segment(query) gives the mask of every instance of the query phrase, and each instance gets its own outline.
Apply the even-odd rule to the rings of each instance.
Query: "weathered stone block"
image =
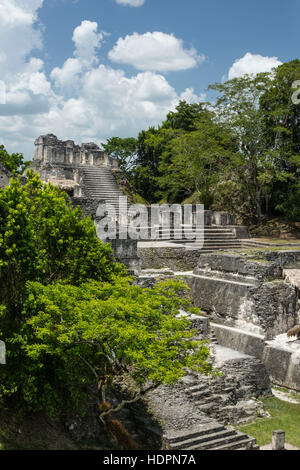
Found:
[[[259,359],[262,359],[264,351],[266,345],[265,343],[264,336],[251,333],[242,330],[213,323],[212,322],[211,327],[212,327],[219,345],[234,349],[248,355],[253,356]]]
[[[278,431],[273,431],[272,438],[272,449],[273,451],[280,450],[285,450],[285,432],[281,430],[276,430]]]

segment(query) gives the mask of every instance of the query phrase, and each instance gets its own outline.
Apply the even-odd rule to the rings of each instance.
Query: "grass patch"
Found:
[[[260,446],[268,444],[272,441],[272,432],[275,430],[284,430],[286,434],[286,442],[295,446],[300,447],[300,404],[294,404],[280,400],[275,397],[260,399],[265,405],[265,410],[269,412],[272,418],[260,418],[253,423],[239,427],[237,428],[241,431],[255,438]]]

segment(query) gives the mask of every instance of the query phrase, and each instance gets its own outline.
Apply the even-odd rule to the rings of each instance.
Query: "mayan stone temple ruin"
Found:
[[[137,413],[136,420],[158,446],[165,449],[257,449],[256,440],[231,427],[265,415],[264,407],[259,397],[272,395],[272,383],[300,392],[300,340],[287,338],[287,332],[300,322],[300,247],[291,245],[283,249],[250,239],[248,227],[239,226],[234,216],[225,212],[217,212],[206,210],[204,214],[204,229],[203,245],[191,240],[181,232],[182,237],[178,240],[178,227],[171,226],[169,232],[162,226],[158,227],[158,240],[117,240],[112,243],[116,257],[133,269],[136,283],[144,287],[152,287],[157,280],[182,278],[190,287],[190,292],[194,305],[201,308],[203,315],[197,316],[184,312],[180,313],[189,317],[197,333],[196,340],[209,339],[214,367],[222,372],[222,376],[202,376],[188,371],[185,377],[174,387],[161,386],[146,397],[146,405],[156,419],[156,424]],[[36,150],[30,167],[39,173],[43,181],[52,183],[67,192],[74,205],[81,206],[85,214],[91,214],[95,221],[99,203],[109,203],[119,211],[119,197],[127,207],[124,191],[117,182],[124,180],[116,160],[107,155],[93,142],[79,146],[70,140],[63,142],[51,134],[39,137],[35,142]],[[151,218],[147,221],[150,229]]]

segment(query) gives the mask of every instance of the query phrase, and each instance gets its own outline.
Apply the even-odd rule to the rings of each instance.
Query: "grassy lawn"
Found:
[[[272,441],[272,432],[275,430],[284,430],[286,434],[286,442],[295,446],[300,447],[300,404],[294,404],[280,400],[274,397],[262,399],[265,405],[265,410],[269,412],[272,418],[260,418],[254,423],[253,423],[239,427],[238,429],[256,438],[258,445],[262,446],[268,444]]]

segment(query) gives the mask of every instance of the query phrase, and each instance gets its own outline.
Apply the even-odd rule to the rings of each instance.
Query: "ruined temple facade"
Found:
[[[97,217],[97,209],[102,203],[110,204],[106,214],[111,218],[117,220],[120,208],[128,206],[127,200],[116,179],[116,173],[120,172],[117,160],[109,156],[94,143],[85,143],[80,146],[75,144],[73,140],[62,141],[52,134],[38,137],[35,142],[35,151],[34,158],[29,167],[38,173],[44,182],[50,182],[68,193],[72,202],[75,207],[80,206],[85,215],[91,215],[96,223]],[[131,269],[135,270],[138,264],[137,245],[137,240],[118,240],[112,240],[112,246],[117,258]]]
[[[117,160],[106,155],[104,151],[100,149],[98,145],[94,143],[85,143],[80,146],[75,144],[73,140],[61,141],[54,134],[49,134],[44,136],[40,136],[35,142],[35,149],[34,162],[40,162],[42,166],[46,164],[80,166],[80,165],[97,166],[101,166],[103,165],[118,168]]]
[[[62,141],[52,134],[44,135],[35,140],[35,152],[33,160],[30,167],[39,173],[43,181],[47,182],[51,182],[65,190],[72,196],[77,197],[83,197],[96,198],[103,195],[98,193],[93,195],[87,183],[88,169],[94,170],[94,176],[98,178],[102,170],[108,176],[113,169],[118,171],[118,164],[117,160],[109,156],[94,143],[85,143],[80,146],[76,144],[72,140]],[[114,182],[113,177],[110,181]],[[114,185],[113,189],[117,189]]]
[[[0,163],[0,188],[2,188],[2,189],[9,185],[10,178],[12,177],[12,173]]]

